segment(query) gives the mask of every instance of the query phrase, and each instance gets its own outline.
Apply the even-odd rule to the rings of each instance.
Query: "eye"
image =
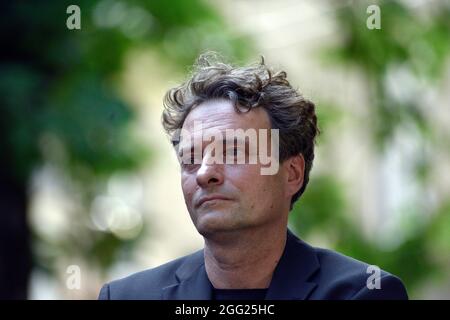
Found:
[[[198,170],[196,169],[200,166],[198,164],[192,163],[183,163],[181,164],[182,170],[190,172],[193,171]]]
[[[180,160],[180,164],[182,169],[188,171],[192,171],[199,167],[202,161],[202,155],[197,155],[193,152],[191,152],[189,156],[184,158],[181,158]]]
[[[233,163],[236,163],[237,159],[238,159],[243,156],[244,156],[243,150],[240,148],[236,146],[235,147],[231,147],[224,149],[224,155],[223,153],[224,159],[224,163],[226,163],[227,157],[229,160],[233,160]]]

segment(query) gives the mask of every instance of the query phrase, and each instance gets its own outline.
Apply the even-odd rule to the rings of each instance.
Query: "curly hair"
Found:
[[[309,180],[309,174],[313,163],[315,138],[319,133],[314,103],[306,99],[295,89],[290,84],[284,71],[275,72],[265,65],[263,56],[260,63],[243,67],[236,67],[221,61],[215,53],[204,53],[198,58],[189,79],[180,85],[169,90],[164,97],[164,110],[162,116],[162,121],[164,129],[171,138],[176,131],[182,128],[184,121],[191,110],[205,101],[216,99],[226,99],[231,101],[238,113],[247,112],[256,107],[264,108],[268,115],[273,129],[279,129],[279,158],[281,163],[289,158],[300,154],[304,157],[305,163],[304,181],[302,186],[296,194],[291,198],[291,208],[304,192]]]

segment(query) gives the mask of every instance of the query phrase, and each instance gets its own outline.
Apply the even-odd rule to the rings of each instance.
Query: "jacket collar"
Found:
[[[310,246],[298,238],[289,230],[287,232],[287,239],[285,249],[281,258],[274,272],[266,297],[267,300],[303,300],[307,298],[310,293],[318,284],[308,280],[319,267],[320,269],[320,265],[314,249]]]
[[[201,250],[187,257],[186,261],[178,268],[175,274],[178,282],[170,286],[163,288],[162,297],[165,300],[212,300],[212,295],[213,287],[208,278],[204,263],[204,254],[203,250]]]
[[[288,229],[286,245],[281,258],[274,272],[266,297],[267,300],[302,300],[307,298],[310,293],[318,284],[308,280],[320,266],[317,257],[313,248],[298,238]],[[202,249],[187,258],[185,262],[177,269],[176,273],[177,283],[164,288],[162,294],[163,299],[174,300],[208,300],[212,299],[212,291],[213,287],[208,279],[204,263],[204,254]]]

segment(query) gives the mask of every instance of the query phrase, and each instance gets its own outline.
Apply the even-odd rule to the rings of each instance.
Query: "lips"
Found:
[[[197,203],[197,207],[199,207],[204,203],[208,201],[217,200],[230,200],[230,199],[226,197],[221,195],[217,195],[213,194],[214,195],[210,195],[202,197],[201,197]]]

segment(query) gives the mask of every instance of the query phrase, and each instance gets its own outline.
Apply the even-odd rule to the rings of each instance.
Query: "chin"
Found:
[[[197,220],[195,224],[197,231],[202,235],[206,237],[217,233],[234,231],[240,227],[237,223],[237,221],[233,221],[230,216],[231,213],[227,212],[219,211],[212,211],[214,212],[201,213]]]
[[[230,214],[232,213],[224,213],[228,215],[223,217],[223,211],[219,214],[215,213],[210,213],[204,216],[197,220],[195,226],[197,230],[204,238],[220,240],[220,239],[225,240],[236,239],[236,234],[249,227],[249,223],[244,221],[235,219],[231,219]]]

